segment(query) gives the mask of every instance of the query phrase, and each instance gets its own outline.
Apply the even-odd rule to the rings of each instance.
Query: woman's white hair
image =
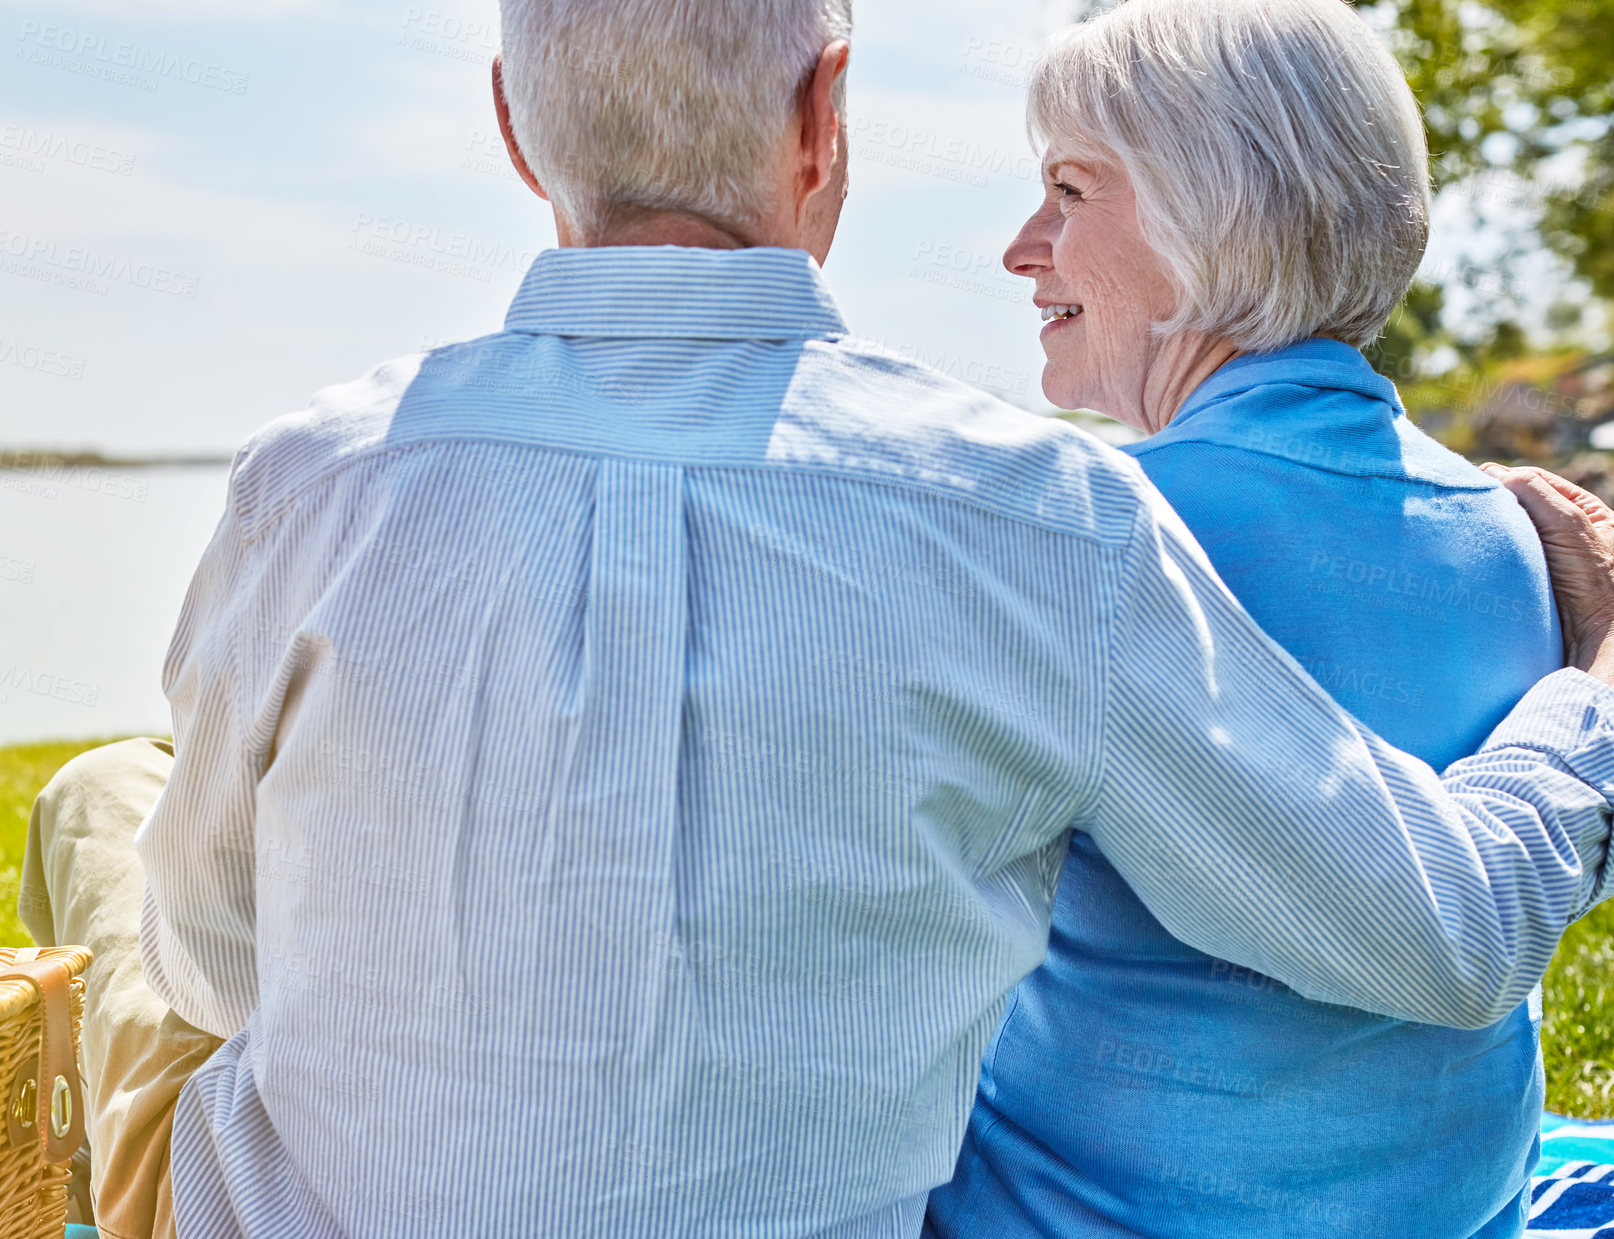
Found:
[[[1268,351],[1320,334],[1363,348],[1378,336],[1409,288],[1427,245],[1430,202],[1427,146],[1418,105],[1392,55],[1344,0],[1127,0],[1116,9],[1060,34],[1035,70],[1030,86],[1029,121],[1034,140],[1055,155],[1120,162],[1135,188],[1141,228],[1179,287],[1179,309],[1157,332],[1206,331],[1249,351]]]
[[[745,226],[770,210],[779,146],[809,75],[827,44],[851,34],[851,0],[501,0],[504,81],[516,143],[553,202],[588,239],[599,235],[620,211],[678,208],[729,226]]]

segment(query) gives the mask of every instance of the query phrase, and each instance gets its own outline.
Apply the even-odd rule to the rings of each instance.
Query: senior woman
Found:
[[[1531,526],[1507,491],[1408,423],[1394,389],[1362,357],[1404,296],[1425,249],[1429,202],[1427,154],[1417,105],[1391,56],[1342,0],[1132,0],[1060,37],[1032,79],[1029,119],[1046,152],[1045,199],[1005,255],[1010,270],[1033,279],[1044,318],[1045,392],[1059,406],[1103,410],[1150,436],[1132,449],[1244,605],[1338,700],[1388,739],[1439,768],[1474,750],[1524,691],[1561,662],[1561,642],[1542,556]],[[1536,1014],[1524,1007],[1482,1032],[1410,1024],[1304,1000],[1276,982],[1194,951],[1172,938],[1083,835],[1076,835],[1063,870],[1047,963],[1020,986],[985,1057],[976,1108],[952,1184],[933,1193],[927,1230],[935,1236],[1186,1236],[1231,1239],[1339,1234],[1444,1239],[1522,1234],[1543,1095]]]

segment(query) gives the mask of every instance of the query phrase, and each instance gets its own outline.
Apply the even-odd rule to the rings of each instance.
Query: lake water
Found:
[[[0,744],[146,733],[166,734],[170,729],[167,704],[161,693],[161,666],[191,576],[224,508],[228,469],[221,467],[137,469],[51,468],[0,470]]]

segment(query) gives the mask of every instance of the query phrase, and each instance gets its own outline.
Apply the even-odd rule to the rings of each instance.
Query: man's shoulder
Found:
[[[231,485],[236,515],[249,539],[304,492],[362,458],[389,450],[395,410],[419,372],[426,355],[415,355],[384,362],[356,380],[328,387],[316,393],[305,410],[276,418],[252,434],[236,454]]]
[[[1137,464],[1086,432],[1054,418],[1026,411],[986,392],[877,345],[850,338],[807,348],[785,400],[767,451],[772,464],[845,476],[856,481],[909,487],[945,501],[966,503],[1004,517],[1108,542],[1123,543],[1132,531],[1140,489],[1148,486]]]
[[[967,505],[978,511],[1113,545],[1128,540],[1145,480],[1137,464],[1075,427],[1019,409],[977,388],[877,346],[844,339],[806,344],[794,365],[767,432],[697,451],[686,443],[673,451],[690,467],[775,469],[836,477],[850,484],[907,488],[917,499]],[[497,418],[473,428],[465,417],[489,402],[489,366],[498,367],[512,337],[498,335],[384,363],[362,377],[318,392],[306,410],[276,419],[251,436],[237,456],[232,486],[237,518],[250,539],[320,483],[360,462],[456,438],[491,438],[521,446],[592,452],[597,447],[536,431],[529,417],[519,427]],[[636,426],[657,415],[654,400],[635,403]],[[450,405],[459,412],[445,420],[420,414],[424,406]],[[632,450],[657,455],[648,434]],[[568,387],[562,386],[545,404],[565,403]],[[683,417],[677,408],[665,411],[670,423]]]

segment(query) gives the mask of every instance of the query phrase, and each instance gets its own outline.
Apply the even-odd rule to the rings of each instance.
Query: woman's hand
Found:
[[[1546,555],[1562,623],[1567,662],[1614,686],[1614,510],[1594,495],[1556,475],[1536,467],[1510,468],[1488,463],[1481,467],[1510,490],[1534,522]]]

